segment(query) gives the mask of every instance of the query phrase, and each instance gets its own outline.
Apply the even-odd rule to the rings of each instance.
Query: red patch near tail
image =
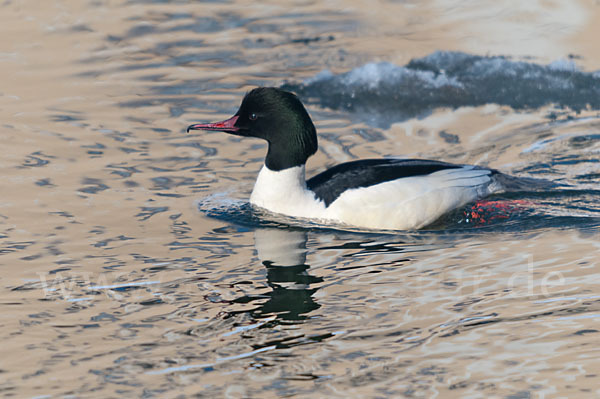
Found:
[[[466,221],[480,225],[486,224],[498,219],[508,219],[513,213],[525,210],[532,207],[534,205],[532,202],[524,200],[479,200],[471,208],[466,210],[464,214]]]

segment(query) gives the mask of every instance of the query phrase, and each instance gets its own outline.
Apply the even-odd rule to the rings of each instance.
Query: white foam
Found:
[[[560,59],[554,61],[548,65],[548,68],[555,71],[580,72],[580,70],[576,64],[571,60],[565,59]]]
[[[325,80],[331,79],[334,75],[330,70],[323,70],[315,75],[314,77],[308,79],[303,82],[307,85],[309,85],[320,81]]]
[[[372,89],[385,85],[401,83],[407,81],[413,81],[418,80],[423,84],[428,86],[437,88],[445,86],[451,86],[462,87],[463,85],[455,78],[447,76],[443,70],[441,73],[436,74],[430,71],[426,71],[416,70],[398,66],[387,62],[369,63],[354,69],[342,76],[342,83],[348,86],[366,86]]]

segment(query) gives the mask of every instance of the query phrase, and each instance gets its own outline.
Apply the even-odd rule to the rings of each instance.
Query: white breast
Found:
[[[321,201],[316,200],[313,192],[308,190],[306,186],[305,175],[305,166],[294,167],[279,171],[273,171],[265,166],[260,171],[250,198],[250,203],[268,210],[274,212],[296,217],[311,218],[323,218],[325,211],[325,204]]]

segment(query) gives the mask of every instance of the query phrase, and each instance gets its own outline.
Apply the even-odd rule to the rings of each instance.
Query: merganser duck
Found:
[[[240,136],[261,138],[268,142],[268,149],[264,164],[259,173],[250,198],[251,204],[269,211],[290,216],[343,224],[361,228],[401,230],[419,229],[433,223],[449,211],[494,193],[507,191],[507,183],[515,183],[519,178],[509,176],[495,170],[477,166],[454,164],[439,161],[415,159],[370,159],[347,162],[333,167],[305,181],[305,163],[318,149],[316,129],[306,109],[294,94],[277,88],[260,87],[247,92],[236,115],[221,122],[190,125],[186,131],[197,130],[220,131]],[[524,184],[515,184],[520,190]]]

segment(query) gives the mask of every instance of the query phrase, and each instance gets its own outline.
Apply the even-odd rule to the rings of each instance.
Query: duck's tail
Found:
[[[549,180],[524,177],[519,177],[513,176],[496,171],[492,176],[494,182],[499,185],[502,192],[536,192],[552,190],[563,186]]]

